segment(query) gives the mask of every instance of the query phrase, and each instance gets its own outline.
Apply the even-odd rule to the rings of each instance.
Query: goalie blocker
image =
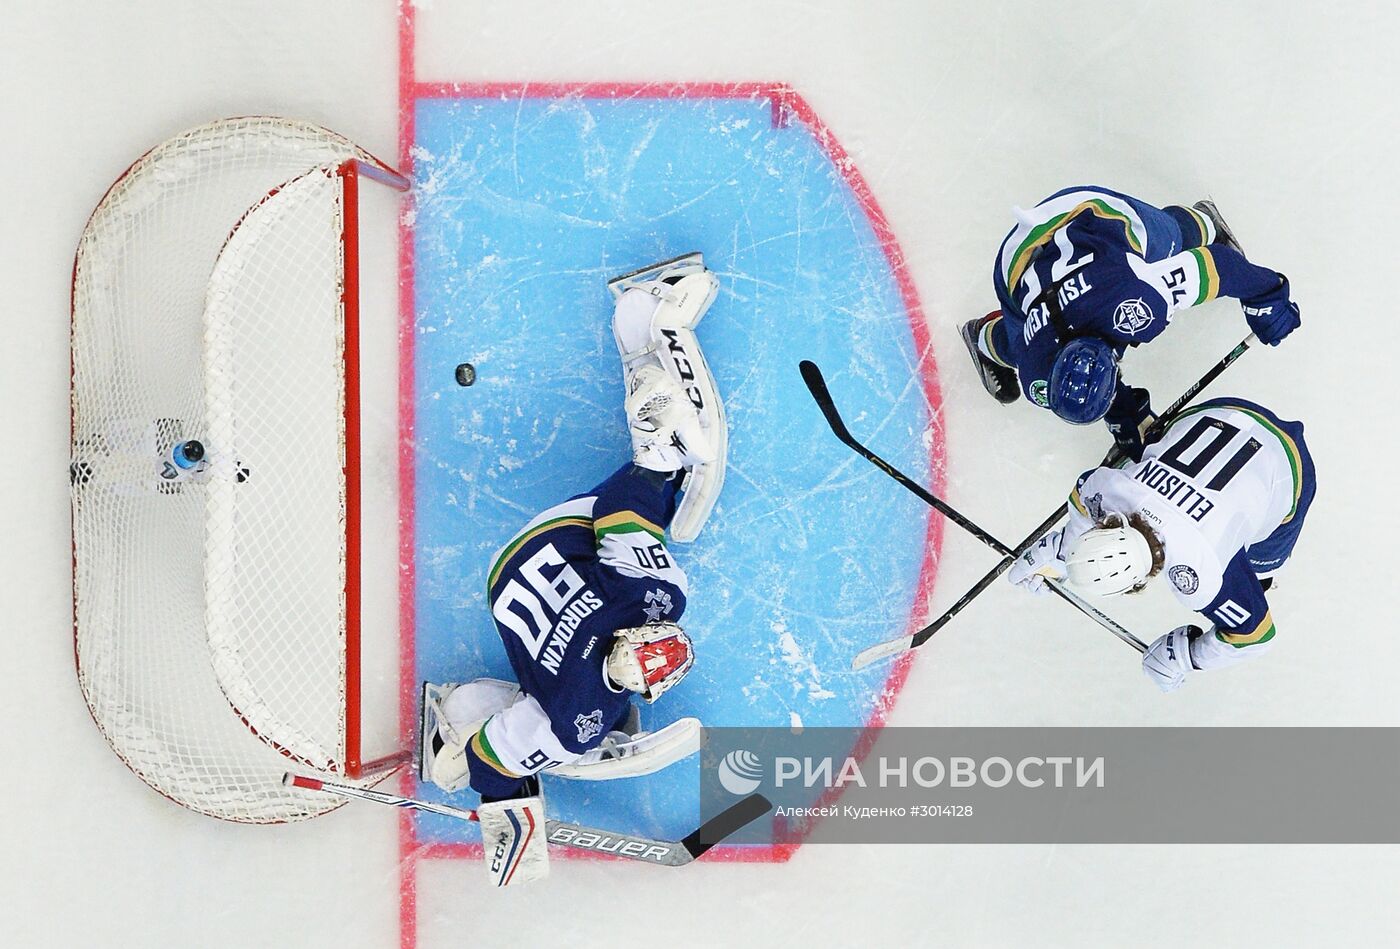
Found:
[[[482,834],[485,865],[493,885],[500,887],[515,883],[533,882],[548,876],[549,864],[544,805],[536,781],[531,781],[531,794],[525,797],[501,801],[483,801],[476,811]]]

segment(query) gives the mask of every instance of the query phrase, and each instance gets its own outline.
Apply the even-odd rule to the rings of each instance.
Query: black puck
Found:
[[[462,363],[457,366],[455,372],[455,377],[458,384],[464,387],[470,386],[476,381],[476,371],[473,365],[469,363]]]

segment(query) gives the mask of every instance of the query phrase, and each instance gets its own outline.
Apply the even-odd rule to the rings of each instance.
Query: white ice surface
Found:
[[[1391,678],[1400,650],[1391,615],[1393,355],[1397,344],[1388,238],[1372,236],[1400,216],[1395,165],[1398,9],[1386,4],[1172,3],[639,3],[436,3],[419,12],[420,79],[785,80],[798,88],[851,152],[893,223],[930,321],[945,395],[949,498],[996,533],[1016,537],[1060,501],[1069,478],[1103,450],[1101,433],[1052,425],[1024,405],[1002,410],[978,390],[955,334],[956,323],[990,308],[989,266],[1012,207],[1072,183],[1099,182],[1164,203],[1213,194],[1256,259],[1290,274],[1305,326],[1280,349],[1250,353],[1211,391],[1245,395],[1306,422],[1322,485],[1297,557],[1274,601],[1280,633],[1274,653],[1254,665],[1198,678],[1170,698],[1153,692],[1126,647],[1055,603],[1036,604],[1045,621],[1032,629],[1015,620],[1027,604],[996,588],[923,651],[891,724],[1400,724]],[[397,132],[395,4],[388,2],[69,2],[9,4],[0,33],[0,117],[8,165],[0,179],[0,275],[8,340],[0,373],[0,471],[4,744],[11,796],[0,840],[11,907],[0,929],[8,946],[377,946],[397,943],[398,896],[394,818],[366,806],[282,830],[225,825],[181,811],[128,775],[92,726],[73,680],[67,490],[67,303],[72,251],[85,218],[114,176],[143,150],[174,132],[220,115],[273,111],[320,122],[393,159]],[[788,865],[697,865],[680,876],[630,866],[561,862],[545,888],[489,895],[477,866],[433,861],[420,871],[419,945],[615,945],[618,903],[642,912],[647,932],[678,933],[675,944],[1225,945],[1379,944],[1400,939],[1389,904],[1400,862],[1395,847],[945,847],[803,849]],[[1224,301],[1190,314],[1129,366],[1168,399],[1245,333],[1236,306]],[[946,605],[990,564],[989,554],[949,526],[935,602]],[[392,324],[365,346],[384,384],[364,404],[392,423]],[[366,289],[366,312],[393,313],[392,232],[384,229],[378,275]],[[1147,639],[1175,624],[1181,614],[1161,595],[1122,614]],[[371,457],[369,479],[392,482],[393,454]],[[395,616],[389,601],[374,604],[383,623]],[[374,534],[392,546],[392,523]]]

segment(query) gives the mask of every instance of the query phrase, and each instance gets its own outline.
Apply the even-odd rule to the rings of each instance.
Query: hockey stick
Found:
[[[679,841],[668,841],[595,828],[547,818],[547,839],[550,843],[665,866],[683,866],[694,861],[718,843],[769,812],[773,806],[762,794],[751,794],[716,815]],[[286,772],[282,778],[285,785],[310,790],[331,793],[395,807],[413,809],[467,821],[478,821],[477,811],[408,798],[371,789],[349,786]]]
[[[798,366],[804,381],[831,429],[838,439],[927,503],[965,529],[988,547],[1006,556],[1012,554],[1011,549],[941,499],[929,492],[856,439],[849,431],[841,417],[819,368],[815,363],[804,359]],[[1141,653],[1146,653],[1146,645],[1118,623],[1055,581],[1047,578],[1047,583],[1052,591]],[[859,669],[879,658],[915,647],[904,642],[914,640],[914,635],[863,650],[853,662],[853,668]]]
[[[1030,534],[1009,554],[971,588],[951,607],[934,622],[911,635],[888,641],[866,650],[856,657],[856,668],[922,645],[1004,573],[1016,560],[1032,547],[1068,513],[1067,501]],[[1158,433],[1174,420],[1175,416],[1237,360],[1256,340],[1252,332],[1180,396],[1154,423],[1149,430],[1149,435]],[[1104,464],[1110,464],[1121,457],[1115,446],[1104,459]]]

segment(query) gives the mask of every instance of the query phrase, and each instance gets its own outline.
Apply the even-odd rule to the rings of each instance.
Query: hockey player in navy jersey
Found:
[[[666,529],[693,538],[709,513],[723,480],[726,437],[723,407],[693,332],[716,295],[718,282],[695,253],[617,278],[608,284],[616,300],[613,327],[622,360],[633,459],[600,484],[536,515],[493,557],[488,576],[488,600],[495,627],[504,644],[516,681],[484,679],[460,685],[424,683],[421,777],[449,791],[470,789],[481,795],[480,819],[493,879],[499,884],[538,878],[547,868],[538,773],[593,779],[645,775],[699,750],[699,721],[685,718],[651,734],[639,733],[635,697],[652,703],[682,680],[695,661],[691,641],[679,623],[687,605],[687,578],[665,542]]]
[[[1225,396],[1182,411],[1161,437],[1148,444],[1140,460],[1094,469],[1081,476],[1072,494],[1068,526],[1045,537],[1010,568],[1009,581],[1038,593],[1044,590],[1046,577],[1063,580],[1078,591],[1106,596],[1135,592],[1159,575],[1167,576],[1179,601],[1207,618],[1208,626],[1182,625],[1159,637],[1144,656],[1143,671],[1165,692],[1178,688],[1189,673],[1233,664],[1266,652],[1275,636],[1275,624],[1266,595],[1275,574],[1291,556],[1316,490],[1316,477],[1300,423],[1281,420],[1268,409],[1241,399]]]
[[[986,389],[1003,404],[1016,401],[1019,389],[1030,401],[1077,425],[1105,419],[1119,446],[1129,458],[1141,455],[1142,435],[1153,419],[1148,392],[1122,382],[1118,365],[1127,348],[1156,339],[1178,311],[1224,295],[1240,299],[1248,325],[1261,342],[1274,346],[1300,325],[1299,309],[1291,300],[1288,280],[1281,274],[1248,261],[1212,201],[1161,209],[1120,193],[1090,186],[1065,189],[1027,210],[1013,209],[1018,222],[1003,241],[994,270],[994,285],[1001,309],[964,325],[961,331]]]

